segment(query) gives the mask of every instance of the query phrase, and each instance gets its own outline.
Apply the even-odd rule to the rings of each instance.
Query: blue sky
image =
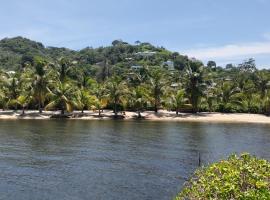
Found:
[[[89,46],[95,47],[108,45],[115,39],[121,39],[133,44],[136,40],[144,42],[149,42],[189,56],[198,58],[205,62],[209,60],[216,60],[218,64],[223,65],[227,63],[238,63],[245,59],[252,57],[256,59],[258,67],[265,67],[270,68],[270,0],[152,0],[32,0],[1,0],[0,13],[0,38],[16,36],[20,35],[43,43],[47,46],[67,47],[74,49],[79,49]]]

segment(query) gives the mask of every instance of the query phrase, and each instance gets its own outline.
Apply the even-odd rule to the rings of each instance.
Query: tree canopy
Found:
[[[64,48],[46,47],[40,43],[21,37],[0,40],[0,109],[37,109],[41,112],[45,109],[52,109],[66,111],[90,109],[96,109],[100,111],[105,108],[112,109],[117,116],[119,111],[129,110],[136,111],[140,117],[143,110],[152,110],[157,113],[159,109],[165,109],[178,112],[245,112],[270,114],[270,71],[266,69],[258,70],[254,59],[248,59],[237,65],[228,64],[225,68],[217,66],[215,61],[209,61],[206,66],[199,60],[191,59],[176,52],[169,51],[162,47],[156,47],[148,43],[136,41],[134,45],[118,40],[113,41],[111,46],[95,48],[89,47],[76,51]]]

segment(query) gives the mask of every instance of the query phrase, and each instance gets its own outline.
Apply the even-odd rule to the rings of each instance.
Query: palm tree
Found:
[[[115,116],[117,116],[118,112],[117,106],[120,104],[124,105],[126,103],[126,99],[128,94],[128,90],[127,86],[125,82],[121,80],[121,78],[117,76],[114,76],[106,82],[106,88],[108,92],[108,96],[113,105],[113,109]]]
[[[260,106],[262,111],[264,106],[264,105],[266,102],[266,98],[268,91],[270,87],[270,78],[265,71],[259,71],[255,73],[254,79],[255,87],[259,93],[261,98],[261,104]]]
[[[209,112],[213,112],[215,103],[217,102],[217,99],[218,91],[216,87],[217,84],[215,83],[211,83],[211,84],[207,86],[206,90],[204,90],[203,96],[208,108]]]
[[[65,111],[72,112],[75,104],[74,93],[75,88],[68,82],[63,83],[59,81],[58,81],[53,89],[54,90],[49,90],[49,93],[50,101],[45,108],[47,110],[58,107],[59,106],[61,110],[61,114],[64,115]]]
[[[179,113],[180,108],[184,105],[187,100],[185,97],[185,91],[182,89],[175,92],[174,90],[174,92],[170,92],[165,101],[166,101],[167,106],[176,111],[176,115],[180,114]]]
[[[20,89],[20,83],[19,74],[13,74],[15,75],[10,75],[8,79],[7,80],[6,84],[7,90],[7,106],[11,105],[14,106],[15,110],[17,110],[17,101],[16,101],[20,94],[20,92],[19,87]]]
[[[95,97],[89,94],[89,92],[85,89],[80,89],[82,90],[78,90],[75,95],[76,95],[75,104],[77,108],[81,110],[81,113],[84,113],[84,109],[89,109],[92,104],[93,106],[95,99]]]
[[[197,61],[190,61],[187,67],[186,74],[186,93],[188,94],[191,105],[192,103],[193,111],[194,113],[198,112],[198,107],[200,100],[200,99],[203,95],[203,92],[206,87],[206,84],[204,83],[203,76],[203,66],[201,62]]]
[[[243,106],[243,102],[244,96],[241,92],[240,88],[238,88],[236,84],[235,84],[227,81],[223,83],[219,89],[219,93],[218,95],[219,101],[221,104],[223,108],[220,109],[223,111],[225,111],[226,107],[231,106],[237,106],[241,107]]]
[[[65,82],[69,80],[69,76],[73,75],[72,73],[74,69],[74,64],[77,62],[71,62],[69,59],[62,57],[61,58],[57,60],[58,61],[54,63],[50,63],[50,64],[55,71],[57,76],[54,78],[58,77],[58,78],[61,82]]]
[[[42,59],[36,59],[35,62],[34,67],[33,82],[33,95],[35,99],[36,99],[38,103],[38,107],[39,113],[42,113],[42,108],[43,110],[46,94],[48,93],[48,89],[47,87],[49,83],[48,76],[49,74],[47,70],[45,69],[48,67],[46,61]]]
[[[32,100],[32,85],[31,80],[29,77],[29,70],[24,70],[23,73],[15,75],[10,81],[9,89],[11,89],[11,97],[8,103],[13,106],[17,109],[17,106],[20,105],[22,109],[22,115],[26,114],[25,113],[25,109]]]
[[[141,85],[142,86],[138,86],[132,89],[131,94],[129,100],[130,105],[136,110],[138,114],[138,118],[141,118],[141,113],[147,104],[151,101],[150,92],[146,87]]]
[[[32,100],[32,96],[29,95],[31,94],[23,94],[21,95],[16,99],[16,103],[20,105],[22,108],[22,115],[26,114],[25,113],[25,109],[29,104]]]
[[[151,94],[153,98],[154,102],[154,107],[155,113],[157,113],[161,103],[161,98],[163,94],[163,90],[166,84],[166,81],[164,77],[164,71],[159,68],[155,68],[151,70],[150,69],[149,87],[150,85]]]
[[[92,93],[93,93],[95,98],[94,99],[94,105],[97,110],[98,108],[99,116],[101,116],[101,110],[102,110],[107,106],[108,102],[109,99],[107,95],[106,96],[107,91],[104,85],[100,84],[95,84],[95,85],[92,89]]]
[[[5,108],[7,101],[7,86],[6,88],[8,81],[7,75],[4,71],[0,70],[0,89],[1,87],[0,92],[0,104],[2,107],[2,109],[6,109]]]

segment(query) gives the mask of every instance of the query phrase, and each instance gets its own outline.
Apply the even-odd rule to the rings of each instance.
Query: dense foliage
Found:
[[[117,116],[118,110],[128,110],[137,111],[139,118],[144,110],[152,110],[167,109],[177,112],[196,112],[201,111],[269,113],[270,109],[270,70],[257,70],[254,60],[250,59],[236,66],[228,64],[226,68],[218,67],[214,61],[209,61],[205,67],[202,62],[195,59],[190,59],[175,52],[171,52],[161,47],[156,47],[148,43],[142,43],[138,41],[134,45],[118,40],[112,41],[112,46],[96,48],[86,48],[79,51],[75,51],[64,48],[45,47],[41,44],[21,37],[0,40],[0,109],[23,109],[37,109],[41,112],[45,110],[58,109],[70,112],[75,109],[83,111],[87,109],[96,109],[100,111],[105,108],[113,109]]]
[[[188,182],[183,190],[176,198],[176,200],[183,200],[181,199],[190,200],[204,200],[213,199],[220,200],[235,199],[256,200],[254,199],[266,200],[270,199],[270,163],[266,160],[262,160],[252,156],[248,154],[243,154],[239,157],[235,155],[230,156],[228,160],[223,160],[218,163],[213,164],[205,168],[199,169],[195,174],[193,178]]]

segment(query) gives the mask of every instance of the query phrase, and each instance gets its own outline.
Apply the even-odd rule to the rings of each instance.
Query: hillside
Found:
[[[35,56],[39,56],[51,61],[64,57],[77,62],[79,66],[88,65],[95,65],[101,63],[106,63],[110,65],[115,65],[121,67],[127,67],[143,65],[154,66],[163,64],[168,61],[173,61],[175,69],[183,69],[188,59],[186,56],[179,55],[178,53],[169,51],[162,47],[156,47],[148,43],[142,43],[138,42],[134,45],[118,40],[113,41],[111,46],[95,48],[87,47],[81,50],[76,51],[65,48],[49,47],[45,47],[42,43],[34,41],[21,37],[16,37],[14,38],[7,38],[0,40],[0,69],[13,70],[18,69],[21,65],[27,61],[31,61]]]

